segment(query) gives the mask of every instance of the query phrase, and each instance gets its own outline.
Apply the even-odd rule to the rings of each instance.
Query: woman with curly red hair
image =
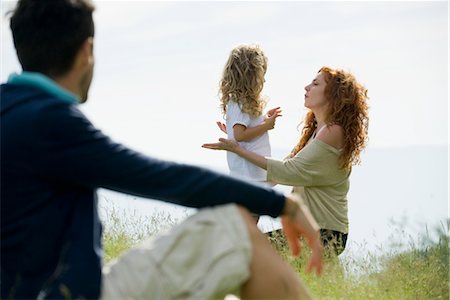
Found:
[[[338,256],[345,249],[348,233],[347,195],[349,190],[349,179],[352,165],[360,163],[360,153],[365,148],[368,137],[368,120],[367,89],[358,82],[352,74],[343,70],[326,67],[322,67],[312,82],[305,87],[306,92],[304,105],[309,109],[304,121],[304,127],[299,141],[288,157],[281,161],[264,157],[242,148],[236,142],[221,138],[218,143],[203,144],[203,148],[231,151],[258,166],[267,170],[267,180],[275,183],[293,186],[300,199],[309,209],[321,228],[321,236],[323,245]]]

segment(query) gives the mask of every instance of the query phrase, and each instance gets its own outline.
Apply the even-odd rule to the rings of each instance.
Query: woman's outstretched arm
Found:
[[[267,170],[267,160],[265,157],[245,149],[239,146],[239,144],[235,141],[223,138],[220,138],[218,143],[207,143],[202,145],[203,149],[204,148],[216,150],[224,150],[232,152],[247,160],[252,163],[265,170]]]

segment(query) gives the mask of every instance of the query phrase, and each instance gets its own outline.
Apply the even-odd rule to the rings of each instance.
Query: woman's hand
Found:
[[[236,141],[224,138],[220,138],[218,143],[207,143],[202,145],[203,149],[204,148],[215,150],[224,150],[232,152],[249,161],[262,169],[267,170],[267,159],[263,156],[253,152],[241,147]]]
[[[239,149],[240,148],[239,144],[235,141],[223,138],[220,138],[218,143],[206,143],[201,146],[204,148],[216,150],[224,150],[236,153]]]
[[[282,227],[292,253],[295,256],[299,255],[301,248],[299,237],[303,236],[308,245],[311,249],[312,253],[305,271],[311,272],[314,268],[318,276],[322,271],[323,266],[322,247],[320,240],[319,227],[318,225],[310,213],[307,207],[298,203],[293,196],[287,196],[285,206],[282,213],[281,220]]]

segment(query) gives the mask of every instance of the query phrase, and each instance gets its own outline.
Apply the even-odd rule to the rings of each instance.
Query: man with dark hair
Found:
[[[253,222],[249,211],[262,215],[281,216],[283,229],[295,255],[299,252],[299,236],[304,236],[312,250],[309,268],[315,268],[319,274],[322,264],[317,225],[307,210],[290,196],[284,196],[269,188],[256,186],[203,168],[150,158],[114,142],[93,126],[76,106],[87,100],[94,67],[93,48],[94,26],[92,16],[94,6],[86,0],[56,0],[52,1],[20,0],[11,18],[11,28],[18,57],[23,69],[22,74],[13,74],[1,88],[1,298],[38,298],[171,299],[211,299],[234,293],[246,298],[290,298],[307,297],[308,293],[293,270],[279,257]],[[97,212],[96,191],[98,187],[202,209],[169,233],[152,242],[147,241],[128,252],[115,263],[102,269],[101,228]]]

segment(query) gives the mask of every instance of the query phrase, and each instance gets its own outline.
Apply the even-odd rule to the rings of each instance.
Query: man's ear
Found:
[[[88,37],[90,38],[86,39],[85,43],[89,44],[88,45],[87,47],[89,48],[89,63],[92,64],[93,64],[94,60],[94,53],[93,44],[94,42],[93,37]]]
[[[93,39],[92,37],[88,37],[83,43],[78,52],[76,59],[76,63],[77,67],[84,68],[84,67],[92,65],[94,61],[93,46]]]

